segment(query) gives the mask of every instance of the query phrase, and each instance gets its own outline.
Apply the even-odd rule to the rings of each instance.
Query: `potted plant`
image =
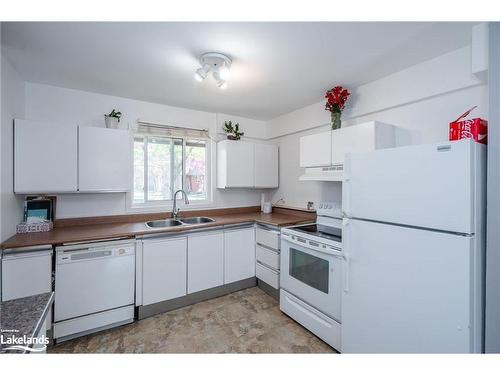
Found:
[[[239,123],[235,123],[233,127],[232,121],[225,121],[223,129],[224,131],[227,135],[227,139],[232,140],[240,140],[241,136],[245,135],[244,134],[244,133],[239,131]]]
[[[337,86],[326,92],[325,97],[327,101],[325,105],[325,110],[331,111],[331,126],[332,130],[337,129],[341,127],[341,113],[344,108],[350,94],[348,90],[343,88],[342,86]]]
[[[119,126],[120,119],[122,115],[122,113],[113,109],[108,115],[104,115],[105,119],[105,123],[107,128],[112,128],[117,129]]]

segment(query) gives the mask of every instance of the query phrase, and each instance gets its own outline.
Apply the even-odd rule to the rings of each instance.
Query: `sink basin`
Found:
[[[150,221],[146,222],[146,226],[150,227],[151,228],[160,228],[178,226],[183,224],[181,221],[173,219],[168,219],[164,220],[160,220]]]
[[[180,219],[181,222],[185,224],[198,224],[214,222],[215,220],[211,218],[207,217],[192,217],[188,218],[184,218]]]

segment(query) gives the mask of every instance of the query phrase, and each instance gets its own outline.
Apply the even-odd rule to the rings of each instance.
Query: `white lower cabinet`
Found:
[[[33,251],[11,250],[4,250],[4,255],[2,261],[2,300],[5,301],[16,299],[52,291],[52,249],[50,245]]]
[[[255,276],[255,231],[253,226],[247,228],[233,229],[224,231],[224,283],[226,284],[249,278]]]
[[[1,288],[2,286],[1,300],[6,301],[21,298],[52,291],[52,246],[48,245],[26,249],[4,250],[1,268]],[[40,335],[46,335],[46,330],[52,328],[52,306],[47,315],[46,322],[40,331]]]
[[[188,277],[187,286],[188,294],[223,285],[224,281],[224,235],[222,231],[215,231],[193,234],[188,235]]]
[[[255,231],[254,226],[245,226],[228,229],[212,230],[195,233],[190,233],[186,236],[178,237],[151,238],[142,240],[142,247],[138,247],[137,268],[137,281],[136,306],[144,306],[165,301],[235,282],[255,277],[255,265],[256,261],[255,246]]]
[[[183,296],[187,293],[187,237],[176,237],[174,238],[150,239],[143,240],[143,250],[142,299],[143,305],[151,304]]]

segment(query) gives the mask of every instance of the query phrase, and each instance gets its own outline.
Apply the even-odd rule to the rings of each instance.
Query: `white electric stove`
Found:
[[[340,352],[341,320],[342,265],[341,203],[333,202],[321,202],[317,210],[317,219],[315,224],[301,225],[283,228],[281,234],[281,264],[280,287],[280,309]]]

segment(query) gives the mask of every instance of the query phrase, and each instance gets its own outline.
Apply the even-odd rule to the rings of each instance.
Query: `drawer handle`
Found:
[[[280,232],[269,228],[261,227],[259,227],[256,229],[264,231],[269,232],[278,236],[280,235]]]
[[[262,266],[262,267],[276,275],[279,275],[279,272],[268,266],[264,264],[257,260],[258,265]]]
[[[263,244],[257,242],[257,245],[262,248],[266,250],[268,250],[276,254],[277,255],[279,255],[279,250]]]
[[[301,311],[319,323],[327,327],[327,328],[331,328],[333,324],[331,324],[323,319],[322,319],[317,315],[312,312],[308,309],[294,301],[287,297],[286,297],[288,302],[292,305],[297,309]]]

